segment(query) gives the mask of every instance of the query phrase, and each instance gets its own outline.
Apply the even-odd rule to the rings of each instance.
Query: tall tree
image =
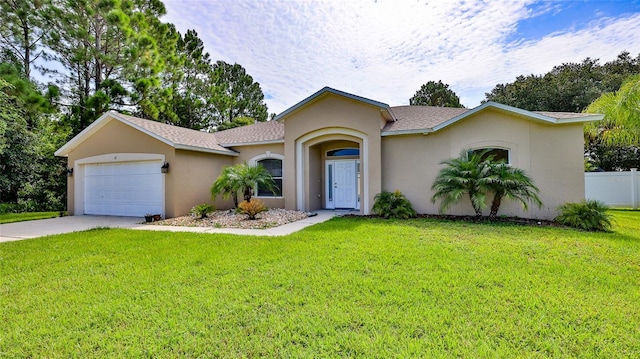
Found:
[[[460,100],[453,90],[449,89],[449,85],[443,83],[440,79],[438,82],[430,81],[422,85],[421,87],[410,100],[410,105],[436,106],[439,107],[451,107],[460,108],[464,107],[460,102]]]
[[[628,78],[623,84],[618,91],[604,94],[587,107],[586,112],[604,114],[604,120],[585,125],[586,156],[596,167],[606,170],[626,170],[640,167],[640,74]]]
[[[164,5],[158,0],[149,1],[139,0],[106,1],[98,0],[53,0],[49,10],[52,15],[52,28],[45,40],[52,52],[48,59],[59,63],[65,70],[48,70],[56,77],[63,88],[63,93],[71,109],[70,113],[76,132],[83,129],[102,113],[111,108],[141,108],[152,116],[158,116],[158,107],[151,99],[150,93],[160,86],[159,73],[164,65],[164,59],[160,52],[158,42],[167,41],[169,26],[160,22],[159,17],[165,14]]]
[[[213,69],[209,53],[204,51],[204,43],[198,36],[197,32],[193,30],[188,30],[184,37],[177,33],[176,55],[172,62],[165,69],[161,75],[163,87],[170,92],[167,97],[165,107],[159,112],[158,121],[197,130],[205,129],[213,119],[214,108],[210,100],[213,89],[212,73]]]
[[[229,64],[223,61],[217,61],[212,74],[215,85],[211,94],[211,101],[215,109],[214,118],[209,127],[214,128],[222,124],[229,123],[240,117],[249,117],[259,122],[263,122],[267,120],[268,113],[266,104],[264,102],[264,95],[259,83],[255,82],[251,76],[247,74],[245,69],[239,64]]]
[[[600,65],[598,59],[587,58],[580,63],[566,63],[555,67],[543,75],[519,75],[514,82],[496,85],[490,93],[485,93],[486,101],[493,101],[533,111],[582,112],[586,107],[603,93],[615,91],[619,88],[623,80],[632,74],[640,72],[640,55],[633,59],[628,52],[623,52],[613,61]]]
[[[0,0],[0,46],[9,51],[21,61],[21,69],[26,77],[30,78],[32,65],[41,55],[43,50],[40,47],[41,41],[48,29],[47,20],[47,12],[43,11],[46,7],[48,0]]]

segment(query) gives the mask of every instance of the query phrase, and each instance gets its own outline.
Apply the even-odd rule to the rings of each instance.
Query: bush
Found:
[[[608,213],[609,207],[603,203],[595,200],[586,200],[578,203],[568,203],[564,204],[558,208],[560,213],[555,219],[557,223],[577,228],[588,231],[610,231],[612,226],[612,216]]]
[[[193,207],[190,212],[193,215],[202,219],[206,218],[208,214],[216,210],[214,205],[205,204],[201,204]]]
[[[267,210],[263,202],[253,197],[250,201],[244,201],[238,205],[240,213],[248,215],[248,219],[252,220],[256,220],[256,215]]]
[[[375,202],[373,206],[373,212],[385,218],[400,219],[405,219],[415,217],[416,213],[408,199],[398,190],[394,192],[388,192],[384,191],[375,195]]]

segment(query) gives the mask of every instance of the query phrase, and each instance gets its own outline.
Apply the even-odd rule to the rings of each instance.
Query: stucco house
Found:
[[[532,112],[492,102],[470,109],[411,106],[394,106],[329,88],[323,88],[280,114],[270,121],[214,133],[206,133],[133,117],[110,110],[57,151],[55,155],[68,157],[68,214],[73,215],[91,214],[129,216],[142,216],[147,213],[159,213],[167,217],[186,215],[195,204],[211,202],[210,187],[224,167],[244,162],[263,165],[270,171],[281,190],[276,193],[258,191],[257,195],[267,206],[308,211],[345,208],[358,210],[362,214],[370,213],[375,195],[382,191],[401,190],[409,199],[418,213],[438,213],[438,204],[431,203],[431,186],[444,160],[458,156],[463,149],[491,149],[510,164],[528,171],[539,188],[544,206],[540,209],[533,205],[526,213],[515,203],[506,202],[501,209],[501,214],[535,218],[554,218],[556,206],[569,201],[578,201],[584,199],[583,142],[583,123],[602,119],[602,115],[569,113]],[[473,214],[470,204],[463,201],[449,210],[453,214]],[[227,208],[232,204],[219,198],[214,202],[218,208]]]

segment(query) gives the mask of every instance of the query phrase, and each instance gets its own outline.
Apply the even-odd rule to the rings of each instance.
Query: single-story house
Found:
[[[526,170],[539,188],[544,207],[531,206],[527,213],[516,203],[506,202],[501,209],[501,214],[535,218],[554,218],[557,206],[566,202],[583,200],[584,196],[583,145],[583,123],[602,119],[602,115],[576,113],[532,112],[489,101],[473,109],[420,106],[395,106],[325,87],[278,115],[274,120],[212,133],[206,133],[129,116],[113,111],[107,112],[57,151],[55,155],[68,157],[68,214],[73,215],[91,214],[100,215],[141,216],[151,212],[173,217],[187,214],[194,205],[211,202],[210,188],[224,167],[244,162],[265,165],[281,189],[275,193],[258,190],[257,196],[270,207],[312,211],[320,209],[356,209],[362,214],[370,214],[376,193],[399,189],[407,196],[418,213],[437,213],[439,204],[431,202],[431,187],[443,161],[458,156],[463,149],[491,149],[510,164]],[[453,214],[473,214],[468,201],[462,201],[448,211]],[[229,208],[231,203],[218,198],[215,203],[218,208]]]

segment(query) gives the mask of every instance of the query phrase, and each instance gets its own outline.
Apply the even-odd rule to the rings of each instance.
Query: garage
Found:
[[[131,162],[115,162],[92,164],[85,164],[84,169],[84,214],[97,215],[127,216],[142,217],[146,214],[164,214],[164,192],[163,175],[161,171],[162,161],[133,161]]]

